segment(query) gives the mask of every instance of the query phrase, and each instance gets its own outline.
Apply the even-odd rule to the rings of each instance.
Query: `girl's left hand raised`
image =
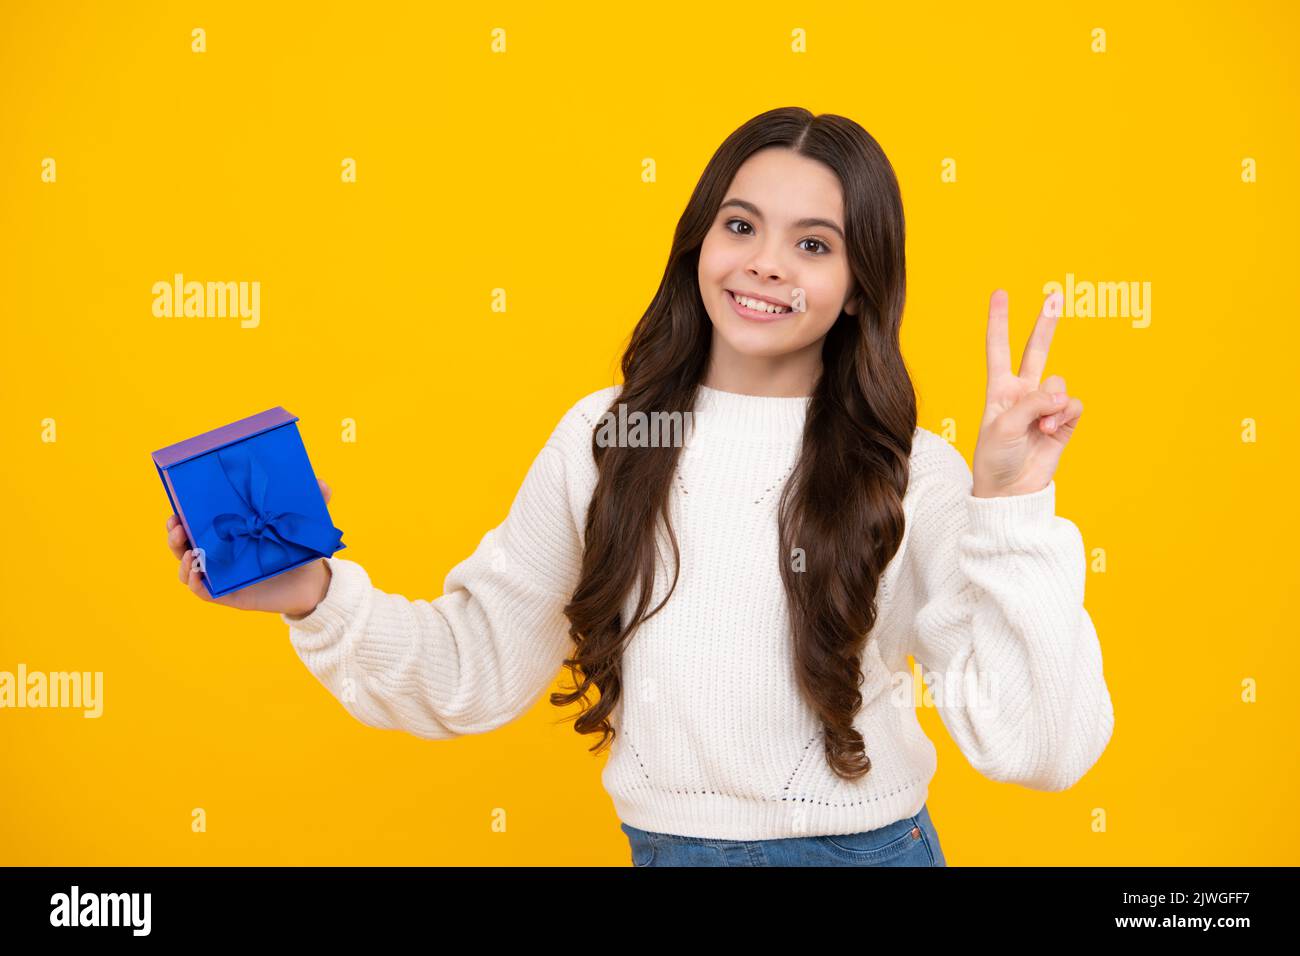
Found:
[[[997,288],[990,298],[987,344],[988,379],[985,410],[974,454],[972,494],[982,498],[1032,493],[1044,489],[1052,479],[1065,446],[1073,434],[1083,410],[1082,401],[1067,394],[1064,378],[1055,374],[1040,382],[1056,323],[1061,312],[1062,294],[1056,291],[1045,300],[1025,349],[1017,375],[1011,372],[1008,329],[1007,292]]]

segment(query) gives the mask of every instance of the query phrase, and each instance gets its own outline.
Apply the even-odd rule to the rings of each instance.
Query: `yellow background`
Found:
[[[280,619],[201,603],[180,584],[163,536],[168,507],[150,451],[281,403],[294,413],[352,558],[386,591],[428,598],[505,512],[534,454],[575,399],[615,381],[620,348],[660,280],[674,224],[710,154],[730,131],[761,110],[792,104],[854,117],[880,141],[899,173],[908,221],[910,282],[903,341],[925,428],[956,422],[955,442],[970,461],[983,398],[987,295],[1008,288],[1017,360],[1048,280],[1151,281],[1153,320],[1062,318],[1048,365],[1087,406],[1058,474],[1058,507],[1107,558],[1106,571],[1089,573],[1086,604],[1098,627],[1118,723],[1108,752],[1075,789],[1054,795],[986,781],[969,767],[931,710],[921,716],[941,755],[928,803],[950,864],[1296,864],[1297,601],[1296,413],[1297,28],[1290,4],[848,5],[670,4],[543,11],[538,4],[24,3],[0,6],[0,260],[4,345],[0,352],[0,490],[5,505],[0,669],[104,671],[104,717],[88,721],[76,710],[0,710],[0,864],[629,864],[629,850],[588,747],[544,696],[526,717],[492,734],[435,743],[355,722],[296,659]],[[151,286],[178,271],[195,280],[260,281],[262,321],[154,318]],[[358,183],[340,182],[342,158],[357,159]],[[1242,158],[1258,160],[1258,183],[1241,182]],[[944,157],[957,160],[958,182],[939,181]],[[792,29],[807,30],[808,52],[790,52]],[[494,27],[506,29],[507,53],[489,51]],[[57,160],[57,183],[40,181],[43,158]],[[657,161],[657,182],[640,181],[642,158]],[[206,29],[207,52],[191,52],[192,28]],[[508,312],[489,309],[496,287],[507,289]],[[357,443],[341,441],[343,419],[357,420]],[[207,832],[191,832],[193,808],[207,811]],[[1244,418],[1257,421],[1258,442],[1241,441]],[[57,421],[57,442],[40,440],[44,418]],[[1095,27],[1106,29],[1107,52],[1091,52]],[[1258,702],[1241,701],[1246,679],[1257,682]]]

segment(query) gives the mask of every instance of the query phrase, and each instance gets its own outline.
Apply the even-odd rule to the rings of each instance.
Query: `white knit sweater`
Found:
[[[681,547],[681,576],[670,602],[632,637],[623,655],[624,692],[611,717],[616,734],[601,778],[622,821],[642,829],[699,837],[748,840],[845,833],[882,827],[919,811],[936,768],[936,750],[917,723],[915,702],[926,701],[905,658],[910,654],[935,684],[926,692],[963,755],[984,776],[1040,790],[1068,789],[1096,762],[1110,739],[1114,720],[1096,631],[1084,607],[1085,553],[1078,527],[1055,513],[1055,482],[1033,494],[985,499],[971,496],[972,474],[960,452],[921,427],[914,434],[903,543],[881,579],[877,622],[864,654],[863,706],[855,718],[873,765],[868,775],[849,783],[828,769],[819,723],[796,689],[788,613],[778,565],[776,509],[784,481],[795,463],[809,399],[741,395],[703,387],[671,497],[673,526]],[[573,648],[564,611],[580,570],[585,513],[598,476],[591,455],[592,432],[620,389],[616,384],[582,398],[562,418],[530,467],[505,520],[447,575],[441,597],[412,600],[376,589],[359,563],[333,556],[329,592],[313,612],[298,621],[281,614],[301,661],[357,720],[435,740],[490,731],[526,713],[553,684]],[[672,577],[672,550],[664,541],[651,609],[663,598]],[[636,594],[630,594],[622,618],[629,620]]]

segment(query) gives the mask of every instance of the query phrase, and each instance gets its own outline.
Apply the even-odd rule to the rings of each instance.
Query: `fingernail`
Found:
[[[1055,416],[1049,416],[1046,420],[1046,428],[1050,430],[1054,429],[1056,425],[1056,420]]]
[[[1054,400],[1056,405],[1062,404],[1066,399],[1066,393],[1055,393]]]

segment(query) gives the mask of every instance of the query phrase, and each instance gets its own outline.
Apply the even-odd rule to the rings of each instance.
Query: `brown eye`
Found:
[[[801,239],[801,244],[807,242],[816,243],[823,251],[814,253],[817,255],[825,255],[831,251],[829,246],[821,240],[812,237],[802,240]]]
[[[752,226],[746,221],[742,219],[734,218],[729,220],[724,224],[724,228],[726,228],[734,234],[746,234],[744,233],[737,233],[730,228],[733,224],[740,224],[752,230]]]

